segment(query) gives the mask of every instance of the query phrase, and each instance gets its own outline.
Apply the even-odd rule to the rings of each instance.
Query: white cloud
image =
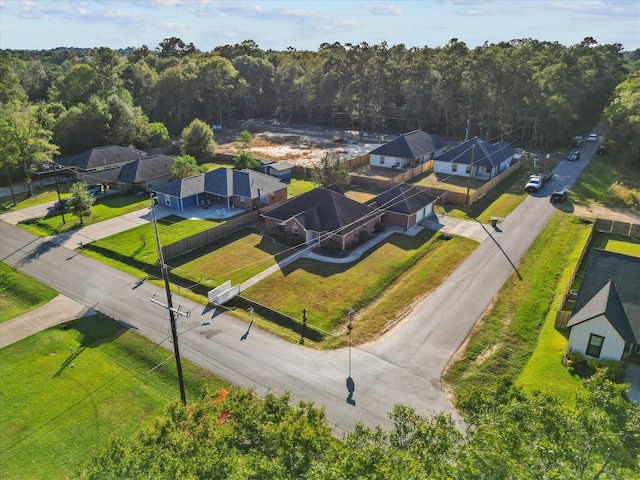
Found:
[[[362,6],[362,8],[372,14],[377,15],[402,15],[402,10],[398,7],[391,3],[376,3]]]

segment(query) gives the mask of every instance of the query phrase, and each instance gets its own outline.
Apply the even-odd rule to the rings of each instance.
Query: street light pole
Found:
[[[351,339],[351,335],[353,327],[353,323],[354,315],[355,311],[350,307],[347,312],[347,320],[348,322],[347,326],[348,330],[347,333],[348,338],[349,358],[349,377],[351,377],[351,347],[352,343]]]

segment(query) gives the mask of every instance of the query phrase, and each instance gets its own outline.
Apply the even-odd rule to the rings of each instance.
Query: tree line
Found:
[[[285,51],[263,50],[252,40],[204,52],[174,36],[162,41],[154,50],[144,46],[115,51],[105,47],[89,49],[59,49],[36,51],[0,50],[0,135],[7,139],[16,127],[15,116],[37,125],[41,136],[50,131],[51,154],[71,155],[99,145],[116,144],[146,148],[165,144],[170,134],[178,135],[196,118],[210,125],[228,125],[245,118],[274,118],[285,122],[306,123],[359,131],[401,133],[419,128],[454,140],[475,135],[488,139],[501,138],[527,149],[552,149],[595,124],[612,97],[614,90],[632,70],[633,54],[625,54],[620,44],[600,45],[590,36],[577,45],[567,46],[525,38],[471,48],[454,38],[443,47],[408,48],[404,45],[323,43],[317,51],[299,51],[291,47]],[[630,143],[635,143],[636,124],[629,126],[625,112],[636,109],[638,100],[623,87],[616,92],[620,101],[609,111],[620,123]]]

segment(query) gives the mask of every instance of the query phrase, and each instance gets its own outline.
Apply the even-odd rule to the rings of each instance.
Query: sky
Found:
[[[217,46],[253,40],[264,50],[284,50],[290,47],[300,50],[317,50],[324,43],[379,44],[385,40],[389,46],[403,44],[407,47],[441,47],[455,37],[471,48],[484,44],[526,38],[559,43],[566,46],[578,44],[586,37],[593,37],[600,44],[620,43],[627,52],[640,48],[640,0],[406,0],[384,1],[364,0],[301,0],[295,1],[261,0],[250,1],[238,0],[217,1],[213,0],[0,0],[0,49],[46,50],[61,47],[108,47],[112,49],[147,46],[153,50],[166,38],[177,37],[203,51],[211,51]]]

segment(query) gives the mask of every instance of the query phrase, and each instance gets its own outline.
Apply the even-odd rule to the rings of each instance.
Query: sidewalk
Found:
[[[471,238],[481,243],[489,236],[489,227],[475,221],[463,220],[445,216],[436,217],[435,213],[422,222],[408,230],[404,230],[396,227],[387,228],[384,232],[378,234],[366,243],[353,250],[347,257],[327,257],[313,252],[311,247],[303,248],[288,257],[240,284],[240,293],[299,258],[308,258],[329,263],[351,263],[360,258],[362,254],[395,233],[414,236],[425,228],[453,235]]]
[[[38,308],[16,318],[0,324],[0,348],[2,348],[48,328],[85,315],[91,312],[91,310],[65,296],[60,294],[48,303]]]

